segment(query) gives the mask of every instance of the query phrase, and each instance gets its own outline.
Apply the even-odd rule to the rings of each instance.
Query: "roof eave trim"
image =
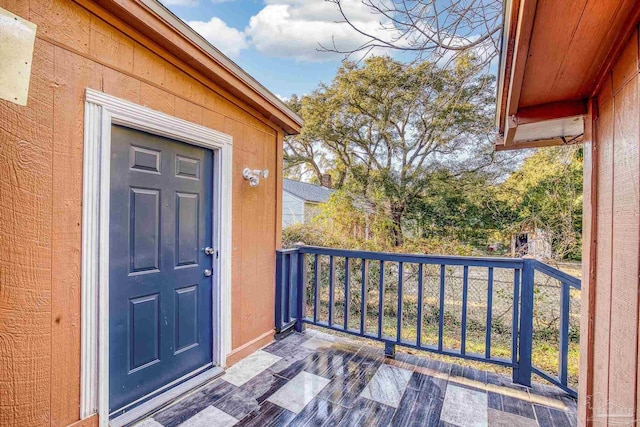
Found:
[[[174,14],[157,0],[138,0],[204,51],[220,64],[242,81],[249,87],[301,127],[303,123],[302,118],[286,106],[286,104],[262,85],[254,78],[222,53],[203,37]]]
[[[156,0],[72,0],[79,5],[161,56],[166,56],[172,64],[180,67],[176,60],[187,66],[192,71],[199,74],[192,76],[211,89],[216,90],[210,85],[204,79],[220,88],[220,94],[260,120],[271,126],[275,130],[281,129],[285,135],[299,134],[304,121],[281,100],[259,83],[245,71],[224,55]],[[230,96],[240,102],[236,103]]]
[[[510,74],[506,71],[511,69],[514,37],[510,36],[512,27],[514,0],[506,0],[503,9],[503,25],[501,43],[498,80],[497,85],[496,126],[499,128],[502,135],[504,122],[503,115],[506,106]]]

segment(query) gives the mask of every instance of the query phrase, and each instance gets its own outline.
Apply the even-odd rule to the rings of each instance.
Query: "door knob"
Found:
[[[213,255],[215,254],[215,250],[211,247],[207,247],[204,249],[204,253],[207,255]]]
[[[211,269],[205,269],[204,271],[204,275],[205,277],[209,277],[213,274],[212,273]]]

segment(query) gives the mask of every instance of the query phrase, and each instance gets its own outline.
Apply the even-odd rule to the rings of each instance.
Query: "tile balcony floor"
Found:
[[[260,350],[228,369],[225,374],[137,424],[136,427],[299,426],[498,426],[513,427],[518,426],[563,427],[576,425],[576,401],[554,387],[536,384],[530,389],[512,384],[510,377],[403,353],[399,347],[395,360],[384,357],[382,349],[308,329],[304,334],[294,333]]]

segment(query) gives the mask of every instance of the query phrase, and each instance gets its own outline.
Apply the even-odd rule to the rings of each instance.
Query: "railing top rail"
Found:
[[[432,264],[478,266],[502,268],[522,268],[524,261],[520,258],[490,257],[456,256],[448,255],[410,254],[340,249],[312,246],[301,246],[296,249],[301,253],[342,257],[357,258],[383,261]]]
[[[569,274],[549,265],[542,262],[536,260],[534,264],[534,268],[539,271],[568,285],[579,290],[581,289],[581,280]]]
[[[290,248],[286,249],[277,249],[276,252],[278,253],[287,254],[294,253],[298,252],[298,248]]]

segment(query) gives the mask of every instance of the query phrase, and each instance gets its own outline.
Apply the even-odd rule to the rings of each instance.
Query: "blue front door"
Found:
[[[113,125],[111,145],[109,288],[109,386],[110,412],[116,411],[201,368],[212,363],[212,278],[213,258],[203,250],[212,245],[212,175],[213,153],[209,150],[123,127]]]

